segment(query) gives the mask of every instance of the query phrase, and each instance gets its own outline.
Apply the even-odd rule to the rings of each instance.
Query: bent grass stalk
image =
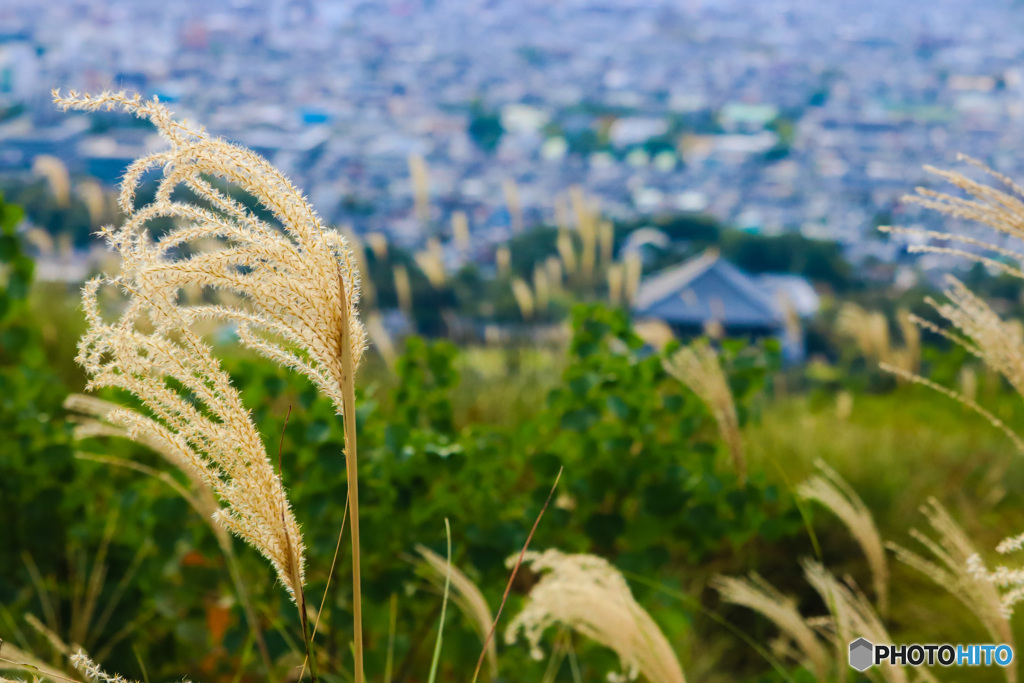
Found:
[[[853,488],[834,470],[821,460],[817,460],[815,464],[820,473],[811,477],[797,487],[798,496],[808,501],[815,501],[834,513],[846,526],[863,551],[870,567],[879,612],[884,616],[888,613],[889,601],[889,573],[884,546],[871,513]]]
[[[446,584],[450,582],[452,600],[470,622],[483,641],[486,637],[493,619],[493,615],[485,598],[477,585],[463,572],[440,556],[424,546],[417,545],[416,550],[422,558],[416,561],[420,571],[432,586],[442,592]],[[497,679],[497,656],[496,645],[492,639],[487,651],[491,680]]]
[[[478,677],[499,621],[513,584],[537,528],[553,497],[564,468],[560,468],[546,500],[540,511],[513,567],[500,604],[492,625],[484,641],[484,645],[475,668],[471,683],[475,683]]]

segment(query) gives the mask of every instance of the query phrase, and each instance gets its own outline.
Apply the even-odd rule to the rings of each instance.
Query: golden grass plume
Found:
[[[544,633],[549,627],[563,625],[616,652],[627,675],[641,674],[653,683],[685,683],[683,671],[667,639],[650,616],[634,599],[628,585],[622,575],[604,559],[592,555],[566,554],[553,549],[542,552],[526,551],[523,562],[537,572],[546,572],[532,589],[523,610],[515,617],[506,630],[506,642],[513,643],[521,633],[530,645],[533,657],[543,657],[539,644]],[[520,558],[510,557],[510,566]]]
[[[873,516],[856,492],[838,473],[819,459],[815,464],[819,472],[798,486],[797,492],[803,499],[817,502],[833,512],[849,530],[866,556],[870,569],[879,612],[884,615],[888,613],[889,597],[889,570],[883,542],[876,527]]]
[[[230,378],[192,325],[205,319],[235,325],[241,343],[273,361],[307,376],[344,417],[353,551],[356,680],[362,680],[362,657],[357,468],[354,417],[354,374],[367,342],[356,312],[360,289],[355,256],[340,232],[328,230],[302,194],[279,170],[255,153],[176,119],[160,102],[122,93],[81,94],[53,92],[54,101],[60,108],[91,111],[119,109],[153,123],[170,148],[133,161],[122,179],[119,202],[124,224],[101,230],[110,247],[121,256],[120,273],[91,280],[82,291],[88,328],[79,345],[78,360],[89,376],[89,389],[118,388],[137,396],[146,412],[122,408],[108,413],[107,420],[135,438],[143,437],[177,453],[212,489],[222,503],[215,516],[219,523],[258,549],[273,564],[278,576],[298,605],[308,652],[309,644],[303,595],[304,559],[302,538],[279,477],[269,459],[261,437]],[[117,320],[106,322],[97,294],[105,284],[120,290],[128,297]],[[181,290],[194,285],[233,295],[224,304],[182,303]],[[145,173],[158,168],[161,172],[153,202],[136,209],[135,195]],[[212,182],[211,178],[234,187],[257,202],[272,218],[264,218]],[[157,237],[147,226],[156,217],[174,220],[174,226]]]
[[[718,424],[719,431],[726,444],[738,477],[741,483],[746,479],[746,462],[737,411],[731,390],[717,353],[706,341],[698,341],[691,345],[680,349],[663,363],[665,370],[695,393],[705,404]]]
[[[478,586],[458,568],[448,563],[444,558],[422,545],[417,545],[416,550],[422,558],[419,564],[425,576],[434,588],[442,591],[446,582],[450,577],[451,596],[456,605],[463,613],[482,640],[487,642],[486,656],[493,681],[497,676],[498,664],[496,641],[487,638],[494,620],[490,607]]]
[[[715,577],[711,583],[725,601],[746,607],[760,613],[771,621],[788,637],[796,644],[802,663],[812,671],[818,680],[827,680],[830,667],[830,657],[817,633],[805,620],[793,601],[757,574],[752,574],[748,579],[720,576]]]

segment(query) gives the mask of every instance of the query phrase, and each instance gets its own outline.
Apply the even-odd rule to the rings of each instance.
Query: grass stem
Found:
[[[350,328],[348,298],[349,293],[346,289],[344,281],[339,272],[339,284],[342,295],[340,341],[342,374],[341,383],[343,406],[346,469],[348,482],[348,496],[352,551],[353,589],[353,609],[355,677],[356,683],[364,683],[363,656],[359,511],[354,368],[353,352]]]

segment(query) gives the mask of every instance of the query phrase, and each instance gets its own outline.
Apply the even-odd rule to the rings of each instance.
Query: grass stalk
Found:
[[[300,588],[299,597],[299,605],[306,658],[309,664],[310,676],[311,683],[316,683],[318,679],[315,656],[313,650],[312,633],[309,627],[306,609],[305,591]]]
[[[339,272],[339,285],[344,303],[341,307],[339,337],[340,335],[342,376],[341,383],[343,406],[346,469],[348,482],[348,499],[352,549],[354,651],[355,683],[363,683],[363,654],[359,514],[356,420],[355,407],[354,362],[350,328],[348,298],[349,293]]]
[[[317,612],[317,616],[310,639],[315,640],[321,618],[323,613],[340,550],[349,507],[346,492],[346,501],[336,546],[324,592]],[[300,672],[299,681],[303,677],[308,660],[308,656]]]
[[[513,568],[502,599],[491,627],[484,641],[483,648],[477,662],[471,682],[476,683],[485,658],[490,641],[493,637],[511,589],[529,546],[540,522],[550,503],[563,471],[560,467],[550,491],[533,525],[521,550],[516,563]]]
[[[435,683],[442,647],[447,604],[450,592],[451,574],[451,536],[449,520],[445,519],[447,543],[447,570],[437,637],[431,663],[428,683]]]

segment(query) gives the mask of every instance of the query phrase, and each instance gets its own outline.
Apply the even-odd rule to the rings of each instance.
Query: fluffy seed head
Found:
[[[564,625],[617,653],[627,673],[644,675],[649,681],[661,683],[684,683],[685,679],[679,663],[668,641],[648,613],[635,601],[623,576],[605,560],[595,556],[582,554],[568,555],[552,549],[544,552],[527,552],[522,560],[538,572],[547,572],[532,589],[525,607],[510,624],[506,632],[506,641],[512,644],[521,632],[536,655],[541,655],[539,644],[544,632],[551,626]],[[519,560],[516,556],[510,559],[510,565]]]
[[[117,108],[151,121],[171,148],[136,160],[124,173],[119,201],[125,224],[101,231],[121,259],[120,273],[91,280],[83,290],[83,304],[89,328],[80,342],[78,360],[89,375],[89,389],[116,388],[132,393],[143,405],[143,411],[120,408],[106,412],[104,421],[180,463],[212,489],[221,503],[216,521],[264,553],[293,598],[301,591],[304,569],[302,538],[281,483],[240,395],[194,326],[202,319],[235,325],[242,343],[278,363],[303,373],[342,411],[342,385],[351,380],[341,359],[348,348],[355,366],[365,347],[365,334],[356,314],[359,291],[355,258],[341,234],[326,229],[303,197],[277,169],[253,152],[178,121],[160,103],[118,93],[63,96],[55,90],[53,99],[61,108],[88,111]],[[106,284],[120,290],[128,297],[117,320],[106,322],[97,294]],[[162,169],[153,203],[136,208],[135,195],[146,171]],[[201,287],[221,295],[221,304],[208,304],[182,293]],[[171,219],[172,227],[158,235],[150,227],[156,218]],[[236,198],[239,192],[263,207],[259,214]],[[213,178],[233,188],[235,194],[218,189]]]
[[[1009,605],[1005,605],[997,587],[1006,575],[997,571],[993,578],[989,578],[981,565],[977,551],[967,533],[935,499],[931,499],[921,509],[938,535],[937,541],[913,528],[910,534],[929,551],[931,557],[927,558],[902,546],[888,544],[900,561],[917,570],[948,591],[964,604],[983,624],[994,642],[1013,643],[1013,635],[1009,620]],[[1007,669],[1012,681],[1016,679],[1016,666]]]
[[[950,232],[898,227],[881,227],[884,232],[914,236],[925,243],[909,246],[909,251],[957,256],[1011,276],[1024,279],[1022,243],[1024,239],[1024,188],[972,158],[961,155],[960,159],[986,177],[979,181],[959,172],[926,167],[928,171],[958,189],[958,195],[918,187],[916,195],[904,197],[905,201],[937,211],[953,218],[972,222],[988,232],[984,238]],[[1019,394],[1024,395],[1024,335],[1019,321],[1005,321],[986,303],[955,278],[949,277],[945,302],[928,301],[948,324],[945,328],[928,321],[911,318],[922,328],[940,335],[962,346],[982,361],[988,371],[1003,375]],[[976,377],[963,382],[963,393],[958,393],[898,368],[887,368],[892,372],[940,391],[976,411],[1009,436],[1020,452],[1024,453],[1024,440],[994,415],[975,402]],[[976,552],[965,555],[974,574],[988,579],[1008,591],[1003,594],[1003,611],[1008,612],[1024,598],[1024,570],[1001,567],[990,575]],[[934,526],[940,519],[943,545],[956,539],[943,513],[934,508],[929,516]],[[1002,552],[1019,546],[1019,537],[1005,540],[999,547]],[[942,576],[962,582],[960,566]],[[989,617],[989,629],[998,625]],[[946,547],[947,555],[956,555]]]
[[[126,220],[122,226],[101,231],[122,259],[121,273],[112,281],[131,291],[135,307],[143,307],[156,329],[210,319],[235,324],[242,343],[276,362],[305,374],[341,411],[343,372],[340,358],[343,335],[348,336],[356,364],[365,347],[365,335],[357,315],[359,285],[355,257],[341,234],[326,228],[298,190],[276,168],[251,151],[175,120],[161,103],[119,93],[62,96],[56,91],[53,98],[61,108],[88,111],[119,108],[152,122],[171,148],[133,161],[122,180],[119,203]],[[228,303],[181,305],[180,291],[195,285],[228,294]],[[158,168],[164,170],[152,203],[136,209],[135,195],[145,172]],[[265,211],[259,215],[210,181],[215,177],[255,200]],[[175,227],[156,237],[148,226],[156,218],[172,218]]]
[[[725,601],[743,606],[758,612],[770,620],[797,645],[800,657],[806,662],[819,680],[827,680],[829,669],[829,658],[825,648],[815,631],[805,620],[796,607],[793,600],[785,596],[759,575],[754,574],[748,579],[720,576],[712,579],[712,585],[720,594]]]
[[[870,565],[879,612],[886,614],[888,610],[888,567],[883,544],[871,513],[851,486],[836,472],[822,461],[817,461],[816,465],[821,473],[810,478],[798,487],[798,494],[804,499],[818,502],[833,512],[844,523],[861,547]]]
[[[830,612],[830,617],[814,620],[819,629],[831,638],[837,646],[841,670],[845,671],[846,648],[851,640],[862,636],[873,643],[889,643],[893,641],[884,624],[863,594],[850,585],[841,582],[821,564],[806,560],[803,564],[806,580],[819,594]],[[888,683],[907,683],[909,679],[904,668],[883,663],[879,670],[882,677]]]
[[[717,354],[711,346],[705,342],[698,342],[688,347],[684,347],[664,362],[665,370],[685,385],[703,401],[714,417],[732,458],[738,476],[741,482],[745,481],[746,473],[746,465],[737,412],[728,381],[723,371]]]

